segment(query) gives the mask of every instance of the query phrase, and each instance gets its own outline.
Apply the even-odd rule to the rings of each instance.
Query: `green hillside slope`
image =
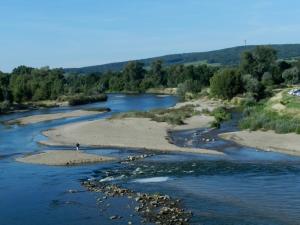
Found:
[[[145,66],[149,66],[153,61],[159,59],[163,60],[166,65],[183,64],[189,64],[205,62],[210,64],[233,65],[237,65],[239,62],[241,53],[246,50],[251,50],[257,46],[255,45],[251,45],[247,46],[241,46],[212,51],[204,52],[200,52],[177,54],[167,55],[163,56],[137,60],[145,64]],[[120,71],[130,61],[126,61],[122,62],[119,62],[100,65],[90,66],[78,68],[66,68],[65,71],[72,73],[81,73],[104,72],[109,70],[114,71]],[[278,45],[269,45],[277,50],[279,59],[290,59],[300,57],[300,44],[282,44]]]

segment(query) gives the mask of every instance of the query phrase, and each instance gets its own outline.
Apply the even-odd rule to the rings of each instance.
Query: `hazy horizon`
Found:
[[[300,3],[294,0],[287,4],[284,0],[273,1],[265,0],[245,1],[241,2],[236,0],[201,2],[194,0],[190,0],[183,2],[178,0],[152,1],[141,0],[121,1],[114,0],[109,2],[92,0],[88,1],[78,0],[47,1],[29,0],[25,2],[18,0],[13,0],[1,4],[0,26],[3,32],[0,41],[3,54],[0,59],[0,71],[8,72],[18,65],[26,65],[36,67],[46,66],[55,67],[80,67],[166,55],[179,53],[202,52],[244,45],[246,39],[248,45],[267,44],[291,44],[298,43],[299,29]]]

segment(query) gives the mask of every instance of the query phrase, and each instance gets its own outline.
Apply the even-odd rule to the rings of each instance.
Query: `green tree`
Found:
[[[123,72],[124,82],[125,80],[125,85],[124,87],[126,91],[139,91],[139,86],[141,81],[144,77],[145,75],[144,64],[136,61],[131,61],[133,62],[129,62],[125,67]]]
[[[213,77],[210,80],[210,90],[212,95],[223,99],[230,99],[242,91],[242,87],[241,76],[239,71],[235,69],[222,69],[215,73]]]
[[[277,52],[273,48],[266,46],[258,46],[252,51],[245,51],[242,55],[240,67],[243,74],[251,74],[252,76],[260,81],[262,77],[265,72],[272,72],[277,65],[276,63],[277,57]]]
[[[300,76],[299,69],[296,67],[292,67],[292,68],[285,70],[282,75],[283,79],[284,79],[285,83],[290,84],[298,84],[300,81]]]

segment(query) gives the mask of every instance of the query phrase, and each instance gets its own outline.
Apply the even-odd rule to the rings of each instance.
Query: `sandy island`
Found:
[[[23,125],[31,124],[36,123],[49,121],[53,120],[70,118],[84,116],[93,115],[103,113],[103,112],[98,111],[78,110],[74,110],[76,111],[58,113],[48,114],[35,115],[23,117],[13,120],[8,121],[7,123],[10,124],[15,124],[15,123]]]
[[[294,133],[284,134],[278,134],[273,131],[236,131],[238,132],[233,132],[221,134],[219,136],[224,139],[231,140],[242,145],[243,145],[264,150],[278,152],[287,154],[300,156],[300,135]]]
[[[93,163],[110,161],[115,160],[114,158],[101,156],[97,155],[84,153],[80,151],[60,150],[56,150],[54,151],[49,151],[36,154],[18,158],[15,160],[21,162],[25,163],[40,164],[56,166],[60,166],[73,165],[82,164]]]
[[[48,137],[48,140],[40,142],[40,143],[48,145],[64,145],[66,146],[73,145],[78,142],[82,145],[92,146],[142,149],[166,151],[177,151],[210,154],[224,154],[217,151],[204,149],[190,148],[179,147],[170,143],[169,144],[167,131],[173,127],[163,122],[159,123],[146,118],[122,118],[124,119],[102,120],[87,121],[75,123],[62,126],[43,132],[44,135]],[[198,121],[198,125],[207,125],[212,119],[211,117],[201,116],[202,119]],[[183,128],[187,129],[189,125],[187,123]],[[193,123],[197,119],[190,118]],[[191,128],[195,126],[195,124],[190,124]],[[179,126],[174,128],[178,130]]]

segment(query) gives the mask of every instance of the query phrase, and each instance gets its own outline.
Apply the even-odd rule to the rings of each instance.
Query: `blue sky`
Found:
[[[176,53],[212,50],[240,45],[247,39],[248,44],[293,43],[300,43],[300,1],[296,0],[144,0],[0,0],[0,70],[7,72],[19,65],[25,65],[39,67],[48,65],[52,67],[76,67],[92,65]]]

